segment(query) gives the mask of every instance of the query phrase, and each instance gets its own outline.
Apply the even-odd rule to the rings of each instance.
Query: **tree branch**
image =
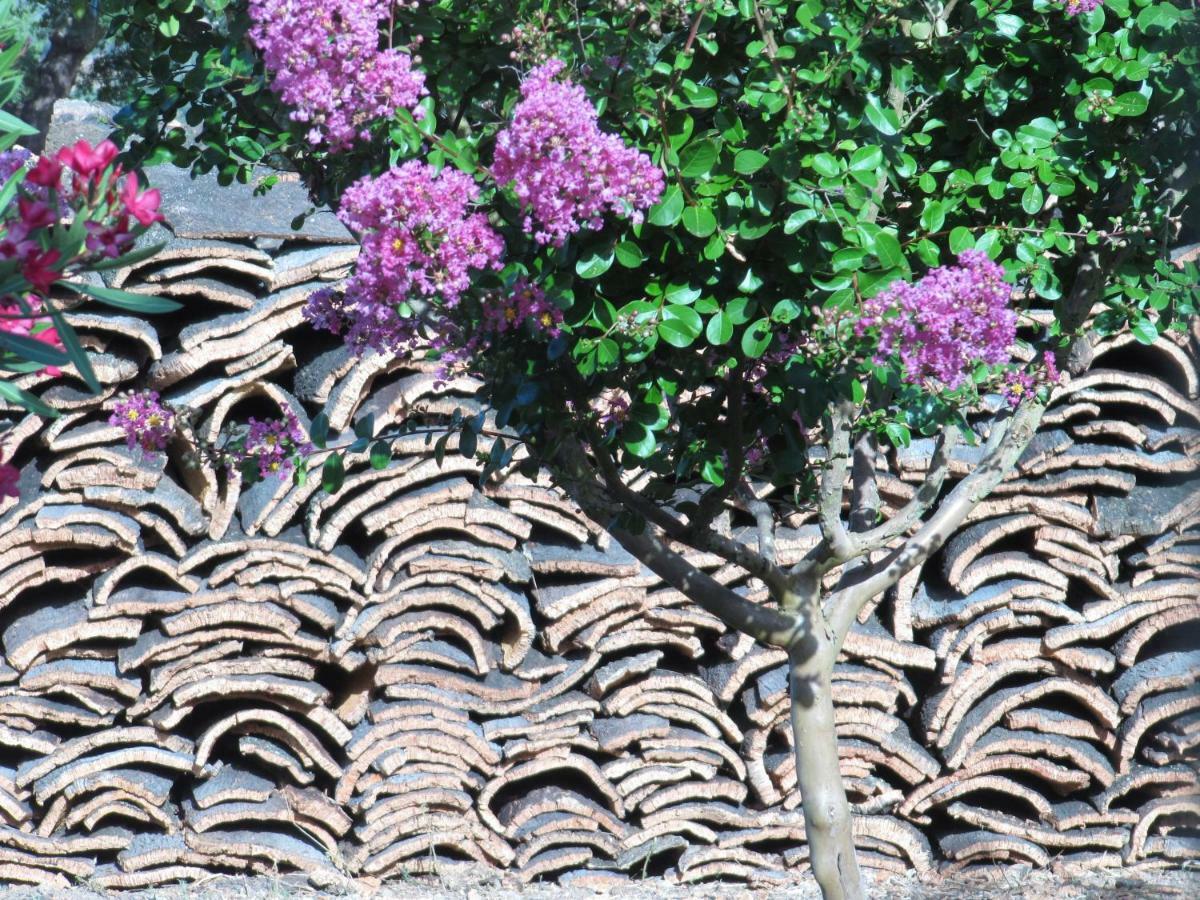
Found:
[[[970,512],[1014,467],[1035,433],[1046,407],[1034,401],[1021,406],[1007,423],[997,424],[988,443],[986,455],[977,468],[954,488],[937,511],[914,536],[857,581],[835,592],[827,602],[828,620],[839,640],[843,640],[862,607],[874,597],[896,584],[903,575],[925,562],[961,524]]]
[[[876,475],[877,471],[878,445],[875,435],[870,432],[861,436],[855,444],[851,469],[852,488],[849,521],[850,532],[857,533],[867,531],[875,522],[878,516],[880,502]]]
[[[850,447],[852,404],[847,400],[840,400],[830,411],[830,439],[827,460],[819,485],[819,525],[824,543],[833,557],[843,561],[852,557],[855,552],[855,546],[841,519],[841,510],[843,491],[850,464]]]
[[[649,533],[636,534],[610,524],[625,502],[610,495],[610,485],[599,481],[581,445],[571,439],[561,445],[558,452],[562,482],[568,493],[587,515],[606,525],[613,536],[625,549],[665,581],[729,626],[771,646],[786,647],[795,642],[801,628],[798,618],[748,600],[701,571],[664,543],[662,539]]]
[[[889,520],[856,536],[859,545],[868,552],[882,547],[897,537],[907,532],[920,521],[939,495],[948,472],[950,455],[960,439],[960,434],[957,428],[946,427],[939,433],[926,478],[911,500]]]

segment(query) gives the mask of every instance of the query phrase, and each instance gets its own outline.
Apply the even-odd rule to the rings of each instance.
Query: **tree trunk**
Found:
[[[34,153],[41,153],[45,146],[55,102],[69,95],[82,64],[101,36],[101,29],[95,4],[89,3],[85,14],[77,18],[69,13],[69,21],[53,33],[45,56],[27,81],[25,97],[16,115],[39,132],[22,139],[22,146]]]
[[[831,687],[832,673],[836,652],[833,645],[823,642],[817,652],[805,658],[800,652],[792,651],[790,670],[791,712],[796,758],[797,780],[801,795],[812,870],[826,900],[861,900],[865,896],[855,853],[850,810],[840,772]]]

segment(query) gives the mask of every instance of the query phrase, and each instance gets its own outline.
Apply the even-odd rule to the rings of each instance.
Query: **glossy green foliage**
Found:
[[[394,40],[418,48],[431,91],[422,123],[405,114],[375,127],[375,141],[331,158],[305,147],[274,98],[246,39],[244,7],[221,0],[138,0],[121,26],[144,49],[147,92],[122,118],[151,160],[170,160],[245,180],[260,161],[298,169],[320,199],[333,201],[351,179],[415,157],[475,172],[509,248],[503,282],[529,274],[567,311],[564,335],[548,344],[515,336],[484,361],[499,422],[544,447],[572,429],[611,449],[618,465],[644,466],[660,474],[663,488],[699,479],[718,484],[763,449],[766,475],[804,487],[809,431],[835,397],[848,396],[865,409],[859,422],[895,445],[964,417],[995,373],[980,369],[976,381],[952,393],[904,384],[898,371],[854,350],[849,322],[865,297],[977,247],[1003,263],[1024,305],[1062,309],[1084,255],[1094,250],[1108,275],[1099,326],[1150,340],[1195,312],[1197,272],[1168,261],[1180,234],[1184,191],[1177,170],[1197,145],[1200,29],[1189,5],[1153,0],[1108,0],[1103,8],[1073,19],[1054,0],[977,0],[881,3],[876,0],[651,0],[637,11],[608,0],[575,3],[442,0],[396,14]],[[667,190],[641,226],[617,219],[556,249],[538,248],[521,232],[516,205],[486,177],[496,131],[511,108],[530,49],[564,58],[602,113],[602,125],[653,156],[667,174]],[[1039,350],[1059,348],[1069,336],[1055,324],[1022,332]],[[599,421],[586,411],[611,409],[615,397],[629,407],[626,415]],[[528,38],[519,48],[500,40],[519,24]],[[778,359],[779,334],[803,351]],[[178,114],[194,132],[186,128],[163,125]]]

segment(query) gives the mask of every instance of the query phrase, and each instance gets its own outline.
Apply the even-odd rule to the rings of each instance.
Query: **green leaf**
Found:
[[[894,111],[890,109],[885,109],[881,107],[877,98],[873,94],[868,94],[864,110],[866,117],[872,126],[882,134],[888,136],[899,134],[899,120]]]
[[[684,79],[682,87],[683,92],[691,106],[698,108],[711,108],[717,105],[718,95],[714,89],[696,84],[689,79]]]
[[[621,441],[624,448],[635,457],[643,459],[647,458],[653,454],[657,445],[655,433],[638,422],[627,422],[621,430]]]
[[[885,433],[891,443],[898,448],[907,448],[911,443],[911,432],[907,425],[897,422],[889,422],[885,427]]]
[[[709,319],[705,331],[706,338],[709,344],[716,345],[722,345],[728,343],[733,336],[734,326],[724,311],[720,310]]]
[[[47,405],[34,395],[6,380],[0,378],[0,398],[12,403],[38,415],[48,418],[57,418],[59,413]]]
[[[1140,317],[1134,324],[1132,330],[1133,335],[1140,343],[1148,345],[1152,344],[1159,338],[1159,332],[1155,323],[1151,319],[1144,317]]]
[[[102,260],[89,264],[88,268],[93,271],[103,271],[121,268],[133,265],[154,256],[165,246],[165,242],[161,242],[132,250],[130,252],[116,258]]]
[[[57,285],[67,288],[77,293],[91,297],[106,305],[128,311],[145,314],[172,312],[182,308],[182,303],[155,296],[132,293],[108,287],[58,280]]]
[[[749,326],[742,336],[741,343],[742,352],[749,358],[759,358],[771,343],[772,335],[770,319],[761,318]]]
[[[702,176],[710,172],[719,155],[719,148],[714,141],[707,139],[697,139],[684,147],[679,156],[680,160],[679,169],[682,176],[690,178]]]
[[[81,345],[75,332],[58,309],[50,309],[49,311],[60,339],[70,360],[92,392],[99,395],[101,388],[86,353]]]
[[[0,110],[0,132],[6,133],[20,137],[33,135],[38,133],[37,129],[31,126],[7,112]]]
[[[371,447],[369,458],[371,467],[377,470],[381,470],[387,467],[391,457],[391,449],[388,442],[383,440],[378,440]]]
[[[678,304],[673,304],[664,307],[662,320],[658,323],[657,332],[663,341],[675,347],[682,348],[690,346],[703,329],[702,320],[699,314],[691,307]]]
[[[813,157],[812,166],[820,175],[827,177],[834,177],[840,174],[841,168],[836,157],[828,153],[820,153]]]
[[[614,249],[610,246],[594,249],[577,260],[575,268],[577,274],[583,279],[594,279],[604,274],[611,267],[614,257]]]
[[[375,428],[375,420],[374,413],[370,412],[364,417],[358,420],[354,426],[354,432],[357,437],[369,439],[374,436]]]
[[[1158,28],[1166,30],[1174,26],[1182,17],[1183,13],[1170,3],[1166,2],[1148,6],[1138,15],[1136,22],[1138,28],[1143,31],[1148,31]]]
[[[880,148],[873,145],[858,148],[852,155],[850,161],[850,171],[855,172],[867,172],[874,173],[883,164],[883,156]]]
[[[467,458],[471,458],[475,457],[477,450],[478,436],[471,422],[466,422],[462,427],[459,439],[459,451],[462,456]]]
[[[319,449],[325,449],[327,445],[329,426],[329,419],[326,412],[322,411],[315,415],[312,419],[309,430],[309,440]]]
[[[708,206],[689,206],[682,212],[682,223],[685,229],[696,237],[707,237],[716,230],[717,222],[713,213]]]
[[[1148,99],[1138,92],[1130,91],[1121,94],[1114,98],[1108,109],[1112,114],[1120,116],[1139,116],[1146,112],[1148,105]]]
[[[340,490],[344,482],[345,474],[344,464],[341,454],[335,452],[329,455],[322,467],[322,477],[321,486],[326,493],[333,494]]]
[[[676,224],[679,220],[684,207],[684,200],[679,185],[670,185],[664,192],[660,201],[651,208],[646,219],[651,224],[662,227],[670,227]]]
[[[737,153],[734,159],[734,170],[744,175],[751,175],[763,168],[769,160],[766,155],[756,150],[746,149]]]
[[[956,254],[960,253],[964,250],[973,248],[975,244],[971,231],[967,228],[963,226],[958,226],[951,230],[949,237],[949,245],[952,253]]]
[[[614,255],[617,262],[624,267],[629,268],[637,268],[646,260],[640,246],[636,242],[630,241],[622,241],[615,246],[614,251]]]
[[[907,266],[898,238],[889,231],[881,231],[874,239],[874,253],[883,268],[906,268]]]
[[[0,350],[7,350],[17,355],[19,358],[49,366],[66,365],[69,361],[67,355],[63,352],[52,346],[36,339],[6,332],[0,330]]]
[[[1036,182],[1028,186],[1022,194],[1021,203],[1023,210],[1030,215],[1034,215],[1042,210],[1044,202],[1044,197],[1042,189]]]

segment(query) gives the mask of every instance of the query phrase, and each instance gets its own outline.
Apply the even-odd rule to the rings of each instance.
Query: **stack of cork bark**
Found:
[[[340,494],[272,479],[246,487],[222,470],[133,454],[106,420],[118,392],[149,387],[193,413],[198,434],[212,439],[225,423],[292,410],[305,425],[322,409],[339,432],[372,413],[377,426],[476,409],[470,381],[439,382],[430,366],[376,355],[357,358],[304,325],[300,312],[309,293],[343,275],[354,257],[351,239],[326,212],[290,229],[305,201],[295,185],[265,195],[160,173],[172,228],[162,255],[111,277],[111,284],[181,299],[183,312],[144,320],[91,308],[73,315],[105,391],[95,398],[70,371],[18,379],[63,412],[53,422],[7,410],[4,453],[22,467],[21,498],[0,500],[0,883],[142,887],[223,872],[300,871],[322,884],[348,874],[386,879],[479,862],[532,878],[601,886],[652,873],[682,882],[719,878],[757,884],[788,880],[808,865],[791,748],[783,655],[736,635],[643,569],[543,477],[480,482],[475,464],[450,451],[441,465],[423,434],[399,439],[386,469],[352,453]],[[1173,867],[1200,856],[1196,748],[1200,738],[1200,544],[1198,335],[1181,334],[1148,348],[1122,337],[1101,344],[1093,371],[1059,389],[1045,427],[1019,468],[928,565],[862,618],[850,637],[834,687],[842,761],[863,865],[884,872],[948,870],[1003,859],[1066,867]],[[919,442],[890,460],[883,497],[896,507],[920,485],[930,449]],[[798,559],[815,542],[816,526],[800,518],[778,537],[780,559]],[[692,557],[719,580],[762,598],[758,585],[715,558]],[[970,470],[973,449],[955,459],[957,476]]]

